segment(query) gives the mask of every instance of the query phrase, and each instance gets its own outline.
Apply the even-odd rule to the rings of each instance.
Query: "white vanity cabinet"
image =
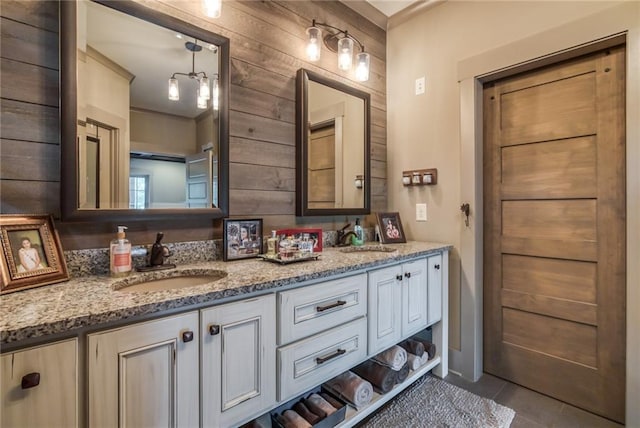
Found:
[[[54,343],[22,350],[2,355],[0,359],[1,363],[0,380],[2,399],[0,415],[0,427],[78,427],[78,380],[77,357],[77,338]]]
[[[428,324],[428,287],[427,258],[423,258],[369,272],[369,318],[368,345],[369,355],[373,355],[394,345],[403,339],[425,328]]]
[[[88,414],[90,427],[157,427],[164,426],[197,427],[199,423],[199,380],[198,311],[187,313],[88,335],[88,383],[89,403]]]
[[[201,343],[202,427],[228,427],[237,425],[268,410],[275,404],[276,390],[275,359],[276,344],[275,297],[273,294],[213,307],[201,311]]]

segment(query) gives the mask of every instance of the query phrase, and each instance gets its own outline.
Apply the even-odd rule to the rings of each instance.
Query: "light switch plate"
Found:
[[[425,203],[420,203],[416,204],[416,221],[427,221],[427,204]]]

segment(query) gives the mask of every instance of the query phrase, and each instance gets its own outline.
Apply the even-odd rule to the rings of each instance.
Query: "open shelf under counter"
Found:
[[[392,390],[385,394],[380,394],[374,391],[373,400],[367,405],[358,410],[348,403],[345,419],[337,427],[342,428],[351,427],[360,422],[365,418],[370,415],[407,388],[418,379],[439,365],[441,361],[441,356],[437,356],[430,360],[417,370],[411,372],[405,381],[394,386]]]

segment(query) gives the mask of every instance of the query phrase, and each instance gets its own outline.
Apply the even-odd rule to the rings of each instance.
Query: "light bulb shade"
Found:
[[[213,78],[213,90],[212,103],[214,111],[219,109],[219,82],[217,78]]]
[[[206,100],[210,99],[210,93],[209,80],[207,77],[203,77],[200,79],[199,86],[199,90],[200,96]]]
[[[196,104],[198,109],[206,109],[207,107],[207,99],[203,98],[201,95],[199,90],[197,90],[197,102]]]
[[[356,59],[356,70],[355,72],[356,80],[363,82],[369,80],[370,60],[370,56],[367,52],[362,52],[357,54]]]
[[[348,37],[344,37],[338,41],[338,65],[339,69],[344,70],[350,70],[352,65],[353,49],[353,40]]]
[[[180,100],[179,99],[179,88],[177,78],[173,77],[169,79],[168,84],[168,96],[169,100],[176,101]]]
[[[321,39],[322,31],[317,27],[314,26],[307,28],[306,32],[308,36],[308,43],[306,49],[307,57],[309,61],[317,61],[320,59],[321,49]]]
[[[212,18],[218,18],[221,16],[222,0],[202,0],[203,11],[206,16]]]

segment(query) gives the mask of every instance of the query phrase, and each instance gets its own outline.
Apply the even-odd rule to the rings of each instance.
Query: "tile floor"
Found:
[[[567,428],[579,427],[584,428],[611,428],[624,426],[564,403],[507,381],[485,373],[478,382],[473,383],[451,373],[444,379],[448,382],[478,395],[491,399],[515,410],[516,414],[510,428],[538,428],[542,427]]]

